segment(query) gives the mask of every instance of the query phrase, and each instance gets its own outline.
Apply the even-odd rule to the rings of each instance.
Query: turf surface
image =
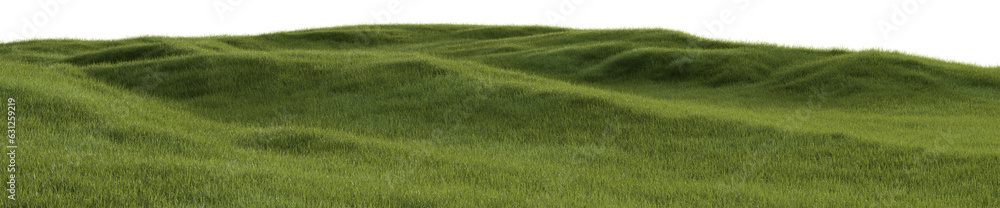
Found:
[[[4,207],[119,207],[123,206],[292,207],[356,206],[393,207],[571,206],[646,207],[682,206],[841,207],[1000,207],[1000,68],[970,65],[886,51],[796,48],[769,44],[716,41],[662,29],[583,30],[534,26],[419,25],[380,25],[325,28],[248,36],[178,37],[143,37],[120,40],[37,40],[0,44],[0,94],[16,100],[16,200],[0,200]]]

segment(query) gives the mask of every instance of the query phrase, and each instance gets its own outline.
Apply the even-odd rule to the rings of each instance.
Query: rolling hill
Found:
[[[141,37],[119,40],[35,40],[0,44],[0,93],[17,101],[16,200],[3,200],[4,207],[120,207],[124,206],[185,207],[312,207],[345,206],[402,207],[564,206],[639,207],[730,207],[734,206],[791,207],[994,207],[1000,205],[1000,68],[963,64],[888,51],[797,48],[769,44],[716,41],[664,29],[587,30],[533,26],[426,25],[360,25],[243,36],[180,37]]]

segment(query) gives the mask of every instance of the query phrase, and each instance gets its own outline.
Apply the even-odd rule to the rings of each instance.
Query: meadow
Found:
[[[536,26],[439,25],[359,25],[242,36],[179,37],[140,37],[117,40],[47,39],[0,44],[0,96],[17,100],[16,200],[2,199],[2,207],[895,207],[1000,207],[1000,69],[879,50],[823,49],[711,40],[667,29],[576,29]]]

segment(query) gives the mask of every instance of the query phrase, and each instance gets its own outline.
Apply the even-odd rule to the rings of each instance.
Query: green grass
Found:
[[[717,41],[661,29],[586,30],[532,26],[418,25],[381,25],[326,28],[247,36],[181,37],[143,37],[111,41],[37,40],[0,44],[0,94],[17,100],[17,201],[2,200],[3,207],[118,207],[127,206],[176,207],[315,207],[338,206],[410,207],[554,206],[559,207],[744,207],[1000,207],[1000,68],[963,64],[885,51],[799,48],[766,44]]]

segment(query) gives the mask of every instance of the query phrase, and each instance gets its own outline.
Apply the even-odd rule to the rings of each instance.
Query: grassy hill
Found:
[[[675,206],[906,207],[994,207],[1000,205],[1000,68],[969,65],[892,52],[802,48],[709,40],[674,31],[657,29],[587,30],[530,26],[416,25],[383,25],[326,28],[247,36],[181,37],[143,37],[111,41],[37,40],[0,44],[0,94],[17,100],[17,201],[2,199],[3,207],[235,206],[300,207],[351,206],[398,207],[566,206],[653,207]]]

